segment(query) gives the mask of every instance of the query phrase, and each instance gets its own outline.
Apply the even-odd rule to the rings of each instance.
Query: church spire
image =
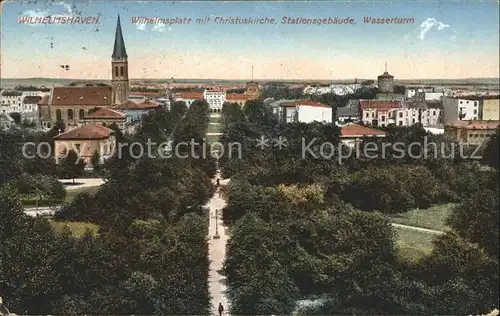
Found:
[[[116,31],[115,36],[114,48],[112,58],[115,59],[125,59],[128,57],[126,52],[125,45],[122,33],[121,25],[120,20],[120,16],[118,15]]]

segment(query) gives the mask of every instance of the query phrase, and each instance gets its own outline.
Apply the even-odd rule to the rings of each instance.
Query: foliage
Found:
[[[84,174],[85,163],[78,155],[74,150],[70,150],[67,154],[67,156],[63,158],[59,165],[60,169],[60,178],[65,179],[73,179],[74,184],[74,179],[79,177]]]

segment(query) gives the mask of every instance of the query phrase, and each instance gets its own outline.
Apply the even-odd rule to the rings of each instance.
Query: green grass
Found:
[[[71,203],[77,195],[84,192],[88,192],[90,194],[95,194],[100,186],[92,186],[94,187],[89,187],[72,190],[68,190],[65,198],[64,203]],[[36,198],[32,197],[28,197],[24,199],[23,198],[22,202],[25,207],[34,207],[37,205]],[[55,204],[53,203],[49,203],[49,201],[45,200],[40,200],[38,204],[38,206],[42,207],[45,206],[51,206]]]
[[[213,124],[209,124],[207,130],[208,133],[215,133],[222,132],[223,127],[222,124],[215,125]]]
[[[417,231],[395,227],[394,228],[397,234],[396,241],[396,247],[399,254],[403,259],[409,261],[414,262],[420,259],[424,256],[428,254],[432,251],[433,246],[432,241],[438,236],[431,234]]]
[[[210,122],[215,123],[220,123],[222,122],[222,118],[220,117],[210,116]]]
[[[446,218],[451,214],[453,207],[457,205],[453,203],[449,203],[447,204],[436,205],[426,209],[415,209],[405,213],[392,215],[392,222],[399,224],[418,227],[443,231],[449,228],[445,225]]]
[[[99,226],[91,223],[77,222],[59,222],[51,220],[49,221],[56,232],[61,233],[63,230],[65,226],[69,227],[74,237],[82,237],[88,229],[89,230],[90,230],[94,236],[98,233]]]
[[[66,195],[65,202],[67,203],[71,203],[75,198],[78,194],[86,192],[92,195],[96,193],[98,191],[99,187],[100,186],[91,186],[93,187],[89,187],[78,189],[72,190],[68,190]]]

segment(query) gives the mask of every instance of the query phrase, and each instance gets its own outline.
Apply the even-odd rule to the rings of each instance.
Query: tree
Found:
[[[86,163],[82,160],[74,150],[70,150],[65,158],[63,158],[60,164],[60,178],[65,179],[72,179],[75,184],[75,179],[83,175],[85,171],[85,167]]]
[[[100,167],[100,155],[98,151],[96,149],[90,159],[90,162],[92,166],[95,171],[98,171]]]
[[[454,209],[447,222],[458,235],[474,243],[478,244],[483,248],[493,257],[498,258],[499,254],[499,237],[498,233],[499,221],[498,212],[499,208],[498,188],[491,190],[484,188],[474,196],[469,198]]]
[[[492,167],[496,169],[499,169],[499,163],[500,157],[499,150],[500,144],[500,140],[499,133],[500,135],[500,130],[498,130],[495,134],[490,140],[487,145],[484,152],[483,158],[483,162]]]

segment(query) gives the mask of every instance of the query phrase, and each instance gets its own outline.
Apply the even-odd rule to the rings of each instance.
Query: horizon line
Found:
[[[225,78],[173,78],[174,80],[213,80],[236,81],[307,81],[343,81],[364,80],[377,80],[377,78],[363,78],[361,77],[357,78],[338,78],[334,79],[330,78],[326,79],[322,78],[308,79],[299,79],[269,78],[252,78],[239,79]],[[500,79],[500,77],[460,77],[456,78],[406,78],[394,79],[394,81],[428,80],[439,80],[443,81],[448,80],[473,80],[496,79]],[[22,78],[0,78],[0,80],[32,80],[37,79],[60,80],[90,81],[111,81],[111,79],[96,79],[74,78],[67,78],[45,77],[24,77]],[[152,80],[163,80],[167,81],[172,80],[172,78],[134,78],[129,78],[129,81]]]

